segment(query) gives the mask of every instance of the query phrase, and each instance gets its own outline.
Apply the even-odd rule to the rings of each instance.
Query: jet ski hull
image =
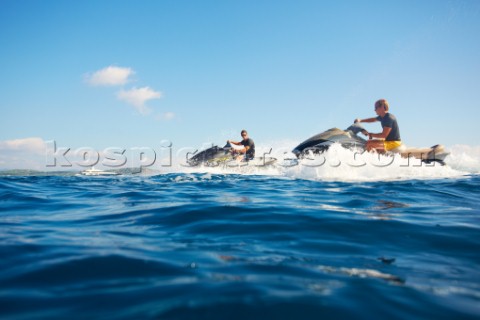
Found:
[[[362,152],[366,150],[366,140],[358,136],[358,133],[365,130],[360,124],[355,124],[344,130],[333,128],[314,136],[304,141],[292,150],[299,160],[312,153],[317,154],[325,152],[336,142],[346,149],[356,150]],[[408,158],[412,157],[427,163],[437,162],[443,165],[445,164],[445,159],[449,154],[442,145],[436,145],[429,148],[407,148],[403,146],[391,151],[387,152],[387,154],[399,154],[403,157]]]
[[[406,158],[410,158],[412,157],[417,159],[421,159],[422,162],[429,163],[437,162],[445,166],[445,159],[449,154],[442,145],[436,145],[429,148],[403,148],[399,150],[392,150],[392,153],[399,153],[402,157]]]
[[[198,153],[199,154],[195,153],[190,159],[188,156],[186,161],[188,165],[193,167],[202,166],[210,167],[225,166],[232,167],[253,166],[257,167],[270,166],[276,163],[277,159],[272,157],[256,157],[251,160],[237,159],[238,156],[232,155],[229,143],[224,148],[215,145]]]
[[[207,166],[217,166],[222,163],[223,163],[232,159],[232,157],[230,153],[229,148],[222,148],[215,145],[198,153],[193,156],[189,158],[187,157],[187,164],[190,166],[198,166],[202,165]]]

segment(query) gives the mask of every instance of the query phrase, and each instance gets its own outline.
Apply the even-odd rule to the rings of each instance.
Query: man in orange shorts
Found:
[[[380,121],[383,129],[382,133],[370,133],[365,130],[362,133],[369,136],[366,147],[368,151],[374,150],[381,153],[395,149],[402,145],[398,124],[395,116],[389,112],[389,104],[385,99],[381,99],[375,102],[375,111],[378,116],[373,118],[361,119],[356,119],[354,123],[363,122],[369,123],[372,122]],[[378,139],[371,139],[376,138]]]

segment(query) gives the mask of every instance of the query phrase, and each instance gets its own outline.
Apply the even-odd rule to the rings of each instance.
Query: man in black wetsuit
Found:
[[[248,134],[246,130],[241,130],[242,141],[238,142],[233,141],[229,140],[227,142],[235,145],[242,146],[244,147],[241,149],[235,149],[234,151],[238,153],[243,154],[245,155],[244,159],[248,161],[248,160],[252,160],[255,156],[255,146],[254,142],[250,137],[249,139]]]

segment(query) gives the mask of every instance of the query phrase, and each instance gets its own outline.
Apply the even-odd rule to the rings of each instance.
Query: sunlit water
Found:
[[[480,180],[476,158],[470,153],[445,167],[407,166],[376,166],[372,159],[363,159],[367,164],[363,166],[336,165],[335,160],[347,160],[339,151],[322,166],[302,165],[270,169],[206,168],[176,168],[167,173],[106,177],[60,176],[0,176],[0,318],[5,319],[61,318],[259,319],[414,319],[478,319],[480,314]]]

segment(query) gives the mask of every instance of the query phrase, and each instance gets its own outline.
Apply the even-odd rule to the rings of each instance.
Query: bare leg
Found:
[[[385,153],[384,145],[384,141],[382,140],[368,140],[366,145],[367,151],[371,151],[373,150],[379,153]]]

